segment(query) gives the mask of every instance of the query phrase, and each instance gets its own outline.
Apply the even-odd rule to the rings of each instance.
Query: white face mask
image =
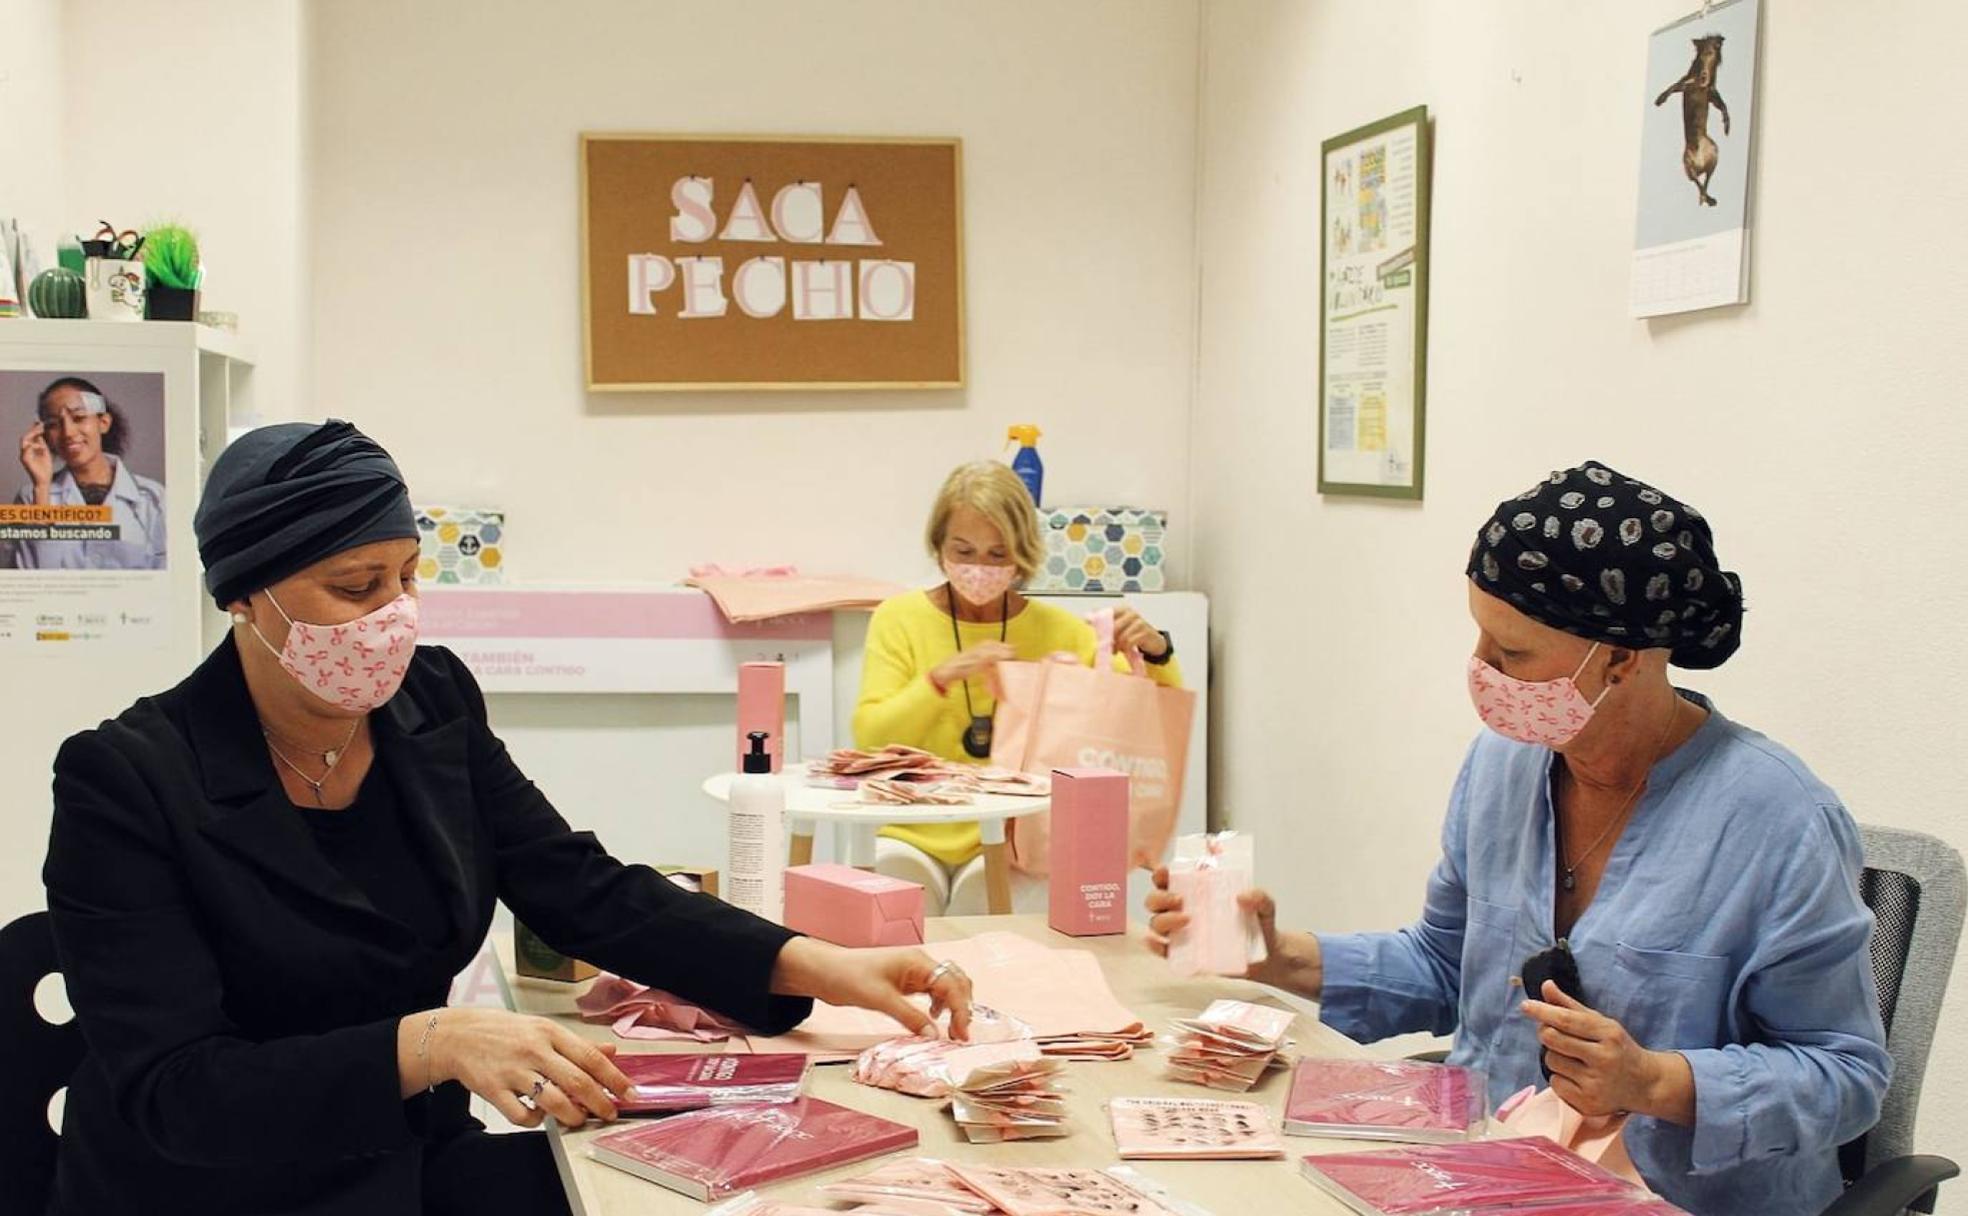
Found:
[[[408,591],[363,617],[335,626],[294,621],[268,591],[267,599],[290,625],[284,646],[276,650],[242,612],[234,617],[247,624],[290,676],[320,699],[347,711],[368,712],[387,702],[400,689],[417,642],[420,604]]]

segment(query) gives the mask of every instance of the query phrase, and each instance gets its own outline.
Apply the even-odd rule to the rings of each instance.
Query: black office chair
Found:
[[[1960,854],[1936,838],[1919,833],[1860,825],[1866,864],[1861,879],[1861,895],[1877,922],[1868,948],[1895,1073],[1875,1128],[1840,1149],[1840,1165],[1848,1188],[1821,1216],[1902,1216],[1903,1212],[1933,1213],[1939,1184],[1960,1174],[1958,1165],[1946,1157],[1912,1154],[1913,1128],[1931,1044],[1962,930],[1968,880]],[[1440,1063],[1449,1053],[1439,1050],[1415,1054],[1409,1058]]]
[[[58,970],[48,914],[40,911],[20,918],[0,929],[0,1083],[0,1178],[8,1191],[6,1209],[35,1214],[45,1211],[53,1181],[58,1137],[49,1120],[49,1105],[80,1064],[86,1049],[75,1018],[58,1025],[48,1022],[35,1007],[35,990],[44,977]]]
[[[1849,1188],[1822,1216],[1900,1216],[1901,1212],[1933,1213],[1939,1183],[1959,1175],[1959,1165],[1944,1157],[1912,1154],[1914,1123],[1933,1037],[1962,931],[1968,879],[1960,854],[1936,838],[1915,832],[1861,825],[1865,863],[1860,894],[1876,918],[1869,952],[1895,1075],[1875,1128],[1841,1149],[1840,1162]]]

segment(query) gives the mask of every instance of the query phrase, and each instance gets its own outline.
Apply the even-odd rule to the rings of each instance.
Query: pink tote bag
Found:
[[[1164,687],[1149,678],[1139,652],[1129,653],[1130,674],[1113,670],[1112,610],[1104,610],[1093,617],[1098,643],[1094,667],[1059,661],[1005,663],[998,666],[1000,689],[993,731],[992,763],[1027,772],[1047,773],[1056,768],[1098,767],[1122,771],[1130,776],[1130,864],[1149,868],[1161,862],[1173,837],[1182,796],[1196,696],[1193,690]],[[1010,822],[1011,861],[1015,869],[1030,874],[1045,874],[1049,852],[1049,814],[1041,813]]]

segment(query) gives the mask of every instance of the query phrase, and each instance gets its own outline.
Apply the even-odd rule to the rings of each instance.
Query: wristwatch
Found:
[[[1162,654],[1158,656],[1142,655],[1144,661],[1150,665],[1159,666],[1166,665],[1175,656],[1175,649],[1172,638],[1167,631],[1158,631],[1164,640],[1166,648]]]

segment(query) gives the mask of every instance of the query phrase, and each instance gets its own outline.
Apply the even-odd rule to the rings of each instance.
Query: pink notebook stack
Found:
[[[1523,1211],[1525,1216],[1549,1216],[1566,1208],[1599,1216],[1651,1214],[1663,1210],[1649,1193],[1546,1139],[1531,1138],[1423,1146],[1370,1152],[1306,1156],[1302,1164],[1306,1177],[1364,1216],[1485,1216]]]
[[[1198,1099],[1118,1098],[1108,1105],[1119,1156],[1125,1160],[1218,1160],[1273,1159],[1285,1156],[1285,1149],[1267,1109],[1257,1103]]]
[[[621,1097],[619,1108],[623,1114],[662,1114],[728,1104],[784,1104],[799,1098],[808,1071],[808,1058],[803,1055],[685,1054],[632,1053],[617,1055],[615,1062],[633,1084],[630,1093]]]
[[[917,1146],[917,1130],[809,1097],[789,1104],[712,1107],[602,1135],[589,1148],[595,1160],[704,1201]]]
[[[1394,1140],[1433,1143],[1467,1140],[1482,1133],[1486,1120],[1485,1082],[1481,1074],[1464,1068],[1412,1061],[1305,1059],[1296,1064],[1286,1105],[1285,1132],[1291,1135]]]

